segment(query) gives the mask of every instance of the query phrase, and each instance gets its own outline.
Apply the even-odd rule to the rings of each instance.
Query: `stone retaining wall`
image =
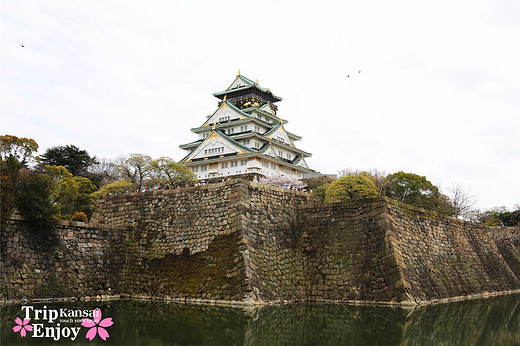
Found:
[[[298,226],[304,259],[306,294],[308,300],[329,301],[401,302],[409,300],[400,284],[401,279],[397,266],[395,252],[388,229],[386,202],[382,199],[374,199],[354,202],[344,206],[318,207],[303,208],[299,211]]]
[[[306,207],[299,209],[297,230],[303,235],[302,241],[307,299],[331,301],[372,301],[408,304],[421,304],[463,299],[515,291],[520,292],[520,228],[489,227],[459,220],[383,198],[356,201],[344,206],[320,207]]]
[[[125,227],[87,224],[81,222],[63,221],[58,225],[55,232],[30,229],[25,222],[19,218],[15,218],[8,221],[6,229],[2,229],[1,240],[1,274],[0,279],[2,300],[18,299],[42,297],[89,297],[118,295],[121,291],[120,282],[122,275],[121,269],[125,260],[124,249]]]
[[[282,243],[287,236],[298,206],[305,204],[314,198],[311,194],[265,186],[240,179],[236,180],[184,189],[108,196],[98,201],[98,207],[93,217],[94,221],[102,219],[109,224],[129,225],[127,255],[127,260],[124,270],[124,291],[133,296],[164,296],[176,299],[210,299],[230,301],[253,300],[262,300],[264,296],[258,289],[260,284],[285,286],[269,296],[270,299],[292,299],[302,294],[294,294],[294,288],[297,283],[301,286],[301,268],[299,275],[294,259],[286,260],[293,255],[290,249],[275,244],[268,239],[276,236]],[[269,242],[269,246],[263,247],[263,242]]]
[[[132,296],[186,298],[197,299],[242,300],[245,289],[245,273],[243,260],[241,255],[240,232],[237,226],[240,220],[236,210],[236,201],[240,186],[234,181],[183,189],[158,191],[111,196],[99,200],[97,210],[93,216],[94,220],[104,219],[108,224],[126,225],[130,227],[127,240],[127,259],[123,271],[123,286],[126,293]]]
[[[246,273],[252,299],[260,301],[294,301],[305,300],[306,296],[305,289],[304,261],[301,248],[300,235],[296,228],[298,209],[303,206],[316,201],[315,197],[306,193],[268,186],[260,184],[251,183],[244,186],[238,210],[242,220],[241,226],[243,234],[244,243],[248,246],[244,254],[247,265]]]
[[[387,203],[389,228],[394,234],[394,240],[399,267],[404,285],[411,301],[421,303],[455,297],[462,297],[503,291],[520,290],[520,230],[506,227],[489,227],[459,220],[388,200]]]
[[[93,296],[120,294],[136,297],[164,298],[191,301],[214,301],[247,304],[286,301],[325,301],[403,304],[423,304],[520,290],[520,230],[512,228],[488,227],[465,222],[382,198],[369,199],[336,206],[318,205],[314,196],[306,193],[271,187],[242,180],[231,181],[186,189],[108,196],[101,199],[91,221],[106,222],[87,224],[63,221],[55,233],[30,231],[21,220],[11,220],[2,232],[1,242],[2,262],[2,299],[84,295]]]

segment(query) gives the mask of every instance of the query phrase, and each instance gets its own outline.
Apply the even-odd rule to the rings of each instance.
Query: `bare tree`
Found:
[[[471,209],[477,202],[476,196],[472,195],[468,189],[465,189],[459,184],[454,183],[448,190],[447,194],[453,209],[454,216],[459,217],[466,220],[470,220],[475,218],[480,213],[477,211]]]
[[[127,179],[136,184],[138,190],[141,190],[143,186],[144,180],[149,177],[149,175],[152,169],[151,163],[152,159],[150,156],[141,154],[134,154],[129,155],[128,157],[121,157],[116,160],[115,165],[115,169],[119,176],[123,179]]]
[[[100,159],[94,164],[88,167],[86,177],[88,178],[99,188],[108,184],[115,183],[118,179],[118,175],[116,171],[114,162],[108,159]]]

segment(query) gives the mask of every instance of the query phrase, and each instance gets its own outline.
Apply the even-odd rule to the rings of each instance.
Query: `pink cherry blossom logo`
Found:
[[[30,321],[30,318],[24,319],[23,321],[18,317],[14,319],[17,325],[17,326],[13,327],[13,333],[20,332],[20,337],[25,337],[26,335],[26,331],[32,331],[33,329],[33,327],[27,323],[31,322]]]
[[[86,338],[91,342],[98,333],[101,339],[105,340],[109,337],[109,333],[103,328],[110,327],[114,323],[111,318],[106,318],[102,320],[101,319],[102,314],[100,309],[98,308],[94,310],[94,321],[86,318],[82,319],[81,325],[85,327],[90,328],[86,334]]]

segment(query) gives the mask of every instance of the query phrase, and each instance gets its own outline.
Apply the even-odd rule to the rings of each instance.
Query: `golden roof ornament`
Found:
[[[240,76],[241,72],[240,74],[240,67],[238,70],[237,76]]]
[[[225,102],[227,98],[227,95],[225,95],[223,99],[223,102]]]
[[[215,130],[216,128],[216,123],[214,123],[212,127],[212,130]]]

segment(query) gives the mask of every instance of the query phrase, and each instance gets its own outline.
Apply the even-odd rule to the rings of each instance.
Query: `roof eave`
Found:
[[[232,93],[237,91],[246,90],[250,88],[254,88],[259,89],[257,90],[270,94],[276,101],[274,102],[282,101],[283,99],[284,98],[275,95],[268,89],[267,89],[260,87],[256,84],[252,85],[248,85],[236,88],[213,93],[213,97],[214,96],[220,99],[223,99],[225,95]]]

